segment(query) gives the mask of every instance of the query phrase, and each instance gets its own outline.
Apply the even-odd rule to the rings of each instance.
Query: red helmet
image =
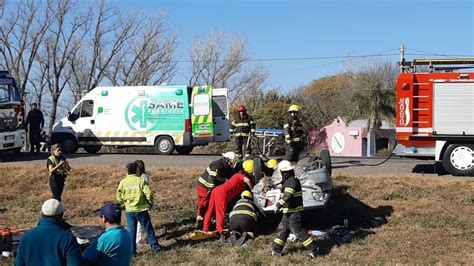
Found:
[[[241,112],[245,112],[246,110],[246,106],[242,104],[238,106],[240,107],[239,108],[238,111]]]

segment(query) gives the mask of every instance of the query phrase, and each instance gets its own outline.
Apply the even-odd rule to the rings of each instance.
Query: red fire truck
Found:
[[[396,136],[399,144],[394,151],[396,155],[411,157],[434,157],[435,161],[442,163],[447,172],[453,175],[459,175],[474,176],[474,72],[468,72],[467,69],[474,68],[474,58],[466,59],[417,59],[410,62],[401,61],[401,73],[398,78],[396,88],[397,92],[396,101]]]

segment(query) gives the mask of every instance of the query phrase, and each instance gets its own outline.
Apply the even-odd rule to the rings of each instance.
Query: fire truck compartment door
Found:
[[[433,131],[440,135],[474,135],[474,83],[470,82],[462,82],[458,83],[434,83],[433,119]]]

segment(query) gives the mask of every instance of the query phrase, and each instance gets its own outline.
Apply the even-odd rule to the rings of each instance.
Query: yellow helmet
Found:
[[[270,159],[266,164],[267,167],[273,169],[277,166],[278,163],[277,160],[273,159]]]
[[[245,172],[250,173],[248,174],[253,174],[254,165],[254,161],[249,159],[244,161],[242,166]]]
[[[253,196],[251,192],[247,190],[246,190],[242,192],[241,195],[242,198],[246,198],[253,199]]]
[[[301,108],[299,105],[294,104],[290,106],[288,110],[288,112],[293,112],[291,111],[295,112],[299,112]]]

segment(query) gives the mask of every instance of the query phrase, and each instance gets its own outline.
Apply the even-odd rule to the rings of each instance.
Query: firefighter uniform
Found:
[[[285,151],[285,155],[284,159],[293,162],[298,162],[301,151],[304,149],[304,145],[305,133],[301,122],[298,116],[290,114],[290,116],[285,120],[284,127],[285,143],[286,141]],[[288,111],[297,113],[299,110],[299,106],[293,104]]]
[[[244,179],[247,176],[243,173],[237,173],[224,184],[218,187],[212,191],[209,203],[209,206],[204,218],[204,224],[203,231],[210,231],[211,218],[215,217],[217,233],[222,234],[224,227],[225,214],[227,207],[228,203],[235,199],[245,188],[245,184]]]
[[[243,117],[239,114],[237,118],[232,121],[229,129],[230,133],[234,137],[235,141],[235,153],[242,156],[242,149],[246,144],[245,151],[245,157],[251,156],[251,144],[247,145],[248,140],[251,134],[254,134],[256,125],[252,117],[246,113],[246,109],[239,108],[239,112],[244,112]]]
[[[285,180],[281,189],[281,197],[276,205],[277,209],[282,209],[283,213],[282,219],[278,227],[278,231],[277,236],[272,244],[272,249],[273,251],[281,254],[287,239],[289,235],[290,231],[295,234],[298,239],[303,242],[303,246],[313,254],[317,249],[316,245],[312,237],[308,235],[306,230],[303,228],[302,224],[303,202],[301,185],[299,180],[295,176],[293,170],[282,172],[283,179],[287,174],[287,179]]]
[[[211,163],[197,180],[197,187],[196,187],[198,199],[197,215],[198,219],[202,220],[206,212],[209,202],[210,195],[210,191],[216,187],[224,183],[228,179],[232,176],[234,168],[233,167],[233,160],[230,158],[223,157]]]
[[[242,197],[234,206],[230,214],[229,221],[229,229],[231,230],[231,234],[236,232],[240,234],[247,233],[252,239],[256,235],[254,235],[257,230],[257,218],[256,207],[252,199],[246,197]]]

